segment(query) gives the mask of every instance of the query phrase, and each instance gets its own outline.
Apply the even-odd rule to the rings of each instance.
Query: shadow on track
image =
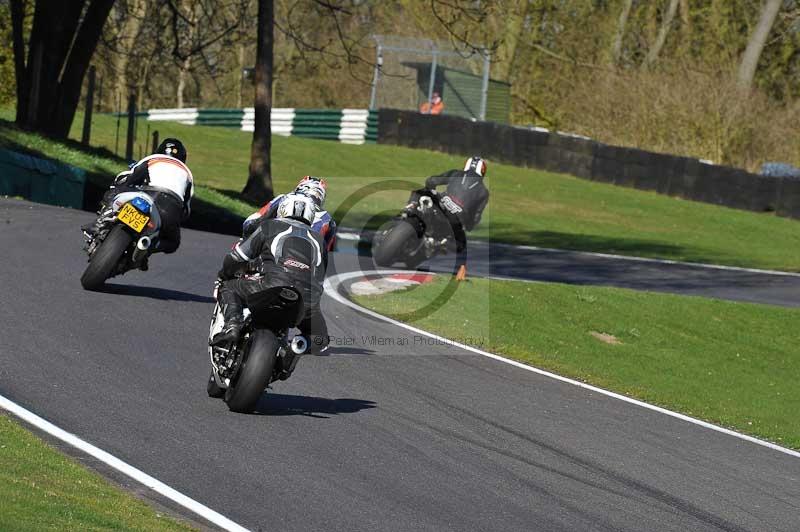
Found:
[[[377,405],[374,401],[347,398],[333,399],[309,396],[288,395],[282,394],[268,393],[262,395],[258,403],[255,414],[273,416],[302,415],[327,419],[332,415],[355,413],[365,409],[375,408]]]
[[[121,295],[144,297],[160,300],[167,300],[191,302],[214,303],[214,298],[210,296],[205,296],[169,289],[144,286],[117,284],[105,284],[101,290],[102,292]]]
[[[360,347],[352,346],[332,346],[327,350],[319,356],[344,355],[374,355],[376,352],[373,350]]]

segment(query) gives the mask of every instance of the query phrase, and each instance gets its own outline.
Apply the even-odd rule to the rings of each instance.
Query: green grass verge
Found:
[[[185,524],[159,514],[145,503],[129,495],[55,450],[5,415],[0,415],[0,498],[3,502],[0,514],[0,530],[30,531],[51,530],[73,530],[77,531],[100,530],[194,530]]]
[[[800,226],[798,222],[768,214],[753,213],[671,198],[652,193],[581,180],[568,176],[492,163],[487,181],[492,197],[482,223],[472,237],[529,245],[793,271],[800,271]],[[275,136],[273,140],[273,169],[276,192],[289,190],[303,174],[315,174],[330,178],[328,209],[335,213],[353,194],[365,186],[398,177],[421,183],[426,176],[461,165],[462,158],[430,151],[380,145],[349,145],[328,141]],[[184,140],[189,150],[189,161],[198,182],[198,198],[221,206],[242,216],[253,208],[240,201],[238,193],[245,183],[249,158],[251,134],[234,129],[139,121],[135,155],[146,152],[148,131],[158,130],[161,138],[174,135]],[[397,212],[407,198],[405,190],[376,193],[357,203],[340,224],[351,227],[374,226]],[[21,142],[41,142],[40,151],[62,158],[114,172],[119,169],[120,159],[100,164],[87,155],[75,155],[76,145],[64,148],[19,132],[10,132],[0,124],[0,137],[22,137]],[[108,115],[94,115],[91,144],[113,151],[116,145],[117,119]],[[78,114],[70,137],[79,139],[83,118]],[[124,150],[125,118],[119,125],[119,151]],[[9,120],[11,113],[5,109],[0,116]]]
[[[423,329],[457,340],[465,335],[483,340],[481,348],[727,427],[800,450],[800,363],[796,323],[800,318],[800,310],[699,298],[607,288],[475,279],[461,284],[444,307],[428,316],[412,313],[441,292],[447,280],[442,276],[433,283],[386,295],[354,297],[355,301],[382,314],[395,317],[410,312],[404,319]],[[622,343],[609,345],[591,333],[610,334]]]

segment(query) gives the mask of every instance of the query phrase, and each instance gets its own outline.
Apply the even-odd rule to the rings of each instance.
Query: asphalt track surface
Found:
[[[107,293],[83,292],[78,281],[85,264],[78,227],[92,216],[86,213],[15,201],[0,201],[1,287],[0,393],[250,529],[274,530],[800,530],[800,460],[795,457],[449,346],[417,348],[358,345],[333,348],[330,357],[305,357],[290,380],[278,384],[259,401],[260,415],[236,415],[204,393],[208,367],[205,343],[212,302],[208,291],[231,237],[185,230],[178,254],[153,257],[150,272],[134,272],[113,280]],[[323,305],[334,338],[357,338],[364,334],[395,338],[408,335],[407,330],[361,314],[328,298]],[[354,267],[355,254],[336,255],[338,272]]]
[[[555,250],[477,241],[468,245],[468,270],[471,275],[584,285],[611,286],[639,290],[662,292],[792,307],[800,307],[800,274],[784,274],[733,268],[717,267],[596,254],[576,251]],[[453,272],[453,256],[438,256],[421,267],[434,272]],[[344,253],[358,253],[355,241],[340,239],[338,248]]]

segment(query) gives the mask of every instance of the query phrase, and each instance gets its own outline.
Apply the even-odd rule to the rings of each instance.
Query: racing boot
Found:
[[[100,229],[100,221],[109,216],[112,212],[105,200],[104,200],[98,209],[96,219],[89,223],[82,225],[81,229],[83,233],[88,240],[92,240]]]
[[[210,343],[211,346],[218,347],[223,346],[230,343],[234,343],[238,340],[241,333],[242,325],[241,320],[233,320],[227,321],[226,322],[222,330],[213,337]]]
[[[210,346],[219,346],[238,341],[242,327],[243,305],[237,294],[229,290],[226,290],[224,284],[219,292],[218,297],[222,307],[222,311],[224,319],[224,325],[221,331],[215,335],[210,342]]]

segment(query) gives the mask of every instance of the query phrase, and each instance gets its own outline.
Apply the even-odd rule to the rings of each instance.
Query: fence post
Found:
[[[85,145],[89,145],[90,140],[91,126],[93,107],[96,71],[94,64],[90,67],[89,74],[88,87],[87,91],[84,116],[84,120],[81,143]]]
[[[159,142],[159,134],[158,130],[154,130],[152,134],[152,149],[151,153],[155,153],[157,148],[158,148]]]
[[[135,136],[136,102],[135,96],[132,92],[129,96],[128,109],[128,122],[127,137],[125,157],[126,161],[130,161],[133,160],[133,153]]]
[[[438,51],[435,47],[432,55],[431,72],[430,70],[428,93],[428,102],[430,103],[432,99],[432,96],[435,84],[436,75],[436,71],[438,63]],[[431,111],[429,107],[429,112]]]
[[[486,118],[486,113],[488,93],[490,63],[490,55],[488,50],[484,49],[482,54],[484,59],[484,64],[482,84],[481,95],[481,100],[479,116],[479,120],[484,121]]]

